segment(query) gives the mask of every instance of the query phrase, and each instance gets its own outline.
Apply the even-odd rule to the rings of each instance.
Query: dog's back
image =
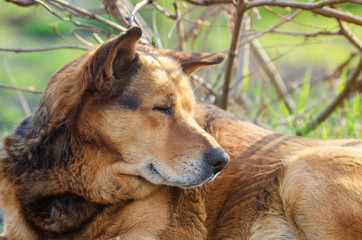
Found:
[[[264,129],[253,124],[239,119],[212,106],[205,106],[199,105],[199,123],[207,129],[230,155],[231,159],[229,163],[214,182],[208,184],[207,206],[209,214],[207,222],[209,230],[209,239],[358,239],[362,237],[362,141],[350,139],[342,140],[317,140],[280,134]]]

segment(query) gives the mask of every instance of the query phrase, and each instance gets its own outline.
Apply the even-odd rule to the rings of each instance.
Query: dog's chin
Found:
[[[148,171],[144,176],[145,179],[153,184],[162,185],[172,186],[184,188],[191,188],[200,186],[208,182],[212,181],[217,177],[218,173],[216,174],[210,173],[212,174],[200,174],[200,176],[196,178],[193,175],[192,178],[185,176],[187,177],[180,177],[180,179],[174,177],[166,176],[168,175],[162,173],[152,164],[151,163],[148,167]]]

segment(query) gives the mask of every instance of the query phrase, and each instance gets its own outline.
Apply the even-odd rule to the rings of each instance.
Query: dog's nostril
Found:
[[[225,161],[221,161],[217,162],[214,166],[213,164],[213,173],[215,174],[219,172],[223,169],[227,162]]]
[[[207,163],[212,166],[213,169],[212,170],[214,174],[215,174],[221,171],[228,162],[229,161],[229,157],[226,152],[222,149],[220,148],[216,148],[218,149],[213,149],[213,150],[206,154]]]

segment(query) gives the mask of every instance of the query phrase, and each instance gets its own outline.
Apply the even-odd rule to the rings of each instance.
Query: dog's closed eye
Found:
[[[169,115],[171,115],[172,110],[171,107],[152,107],[154,108],[151,110],[156,111]]]

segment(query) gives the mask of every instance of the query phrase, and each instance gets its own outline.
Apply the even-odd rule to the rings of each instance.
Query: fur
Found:
[[[315,140],[275,133],[239,119],[215,107],[195,103],[187,75],[199,68],[219,63],[224,59],[224,55],[160,50],[137,45],[142,32],[137,28],[133,28],[124,34],[90,50],[55,73],[51,79],[35,113],[21,123],[17,129],[0,144],[0,204],[4,211],[5,231],[1,239],[117,239],[200,239],[362,239],[362,140]]]

